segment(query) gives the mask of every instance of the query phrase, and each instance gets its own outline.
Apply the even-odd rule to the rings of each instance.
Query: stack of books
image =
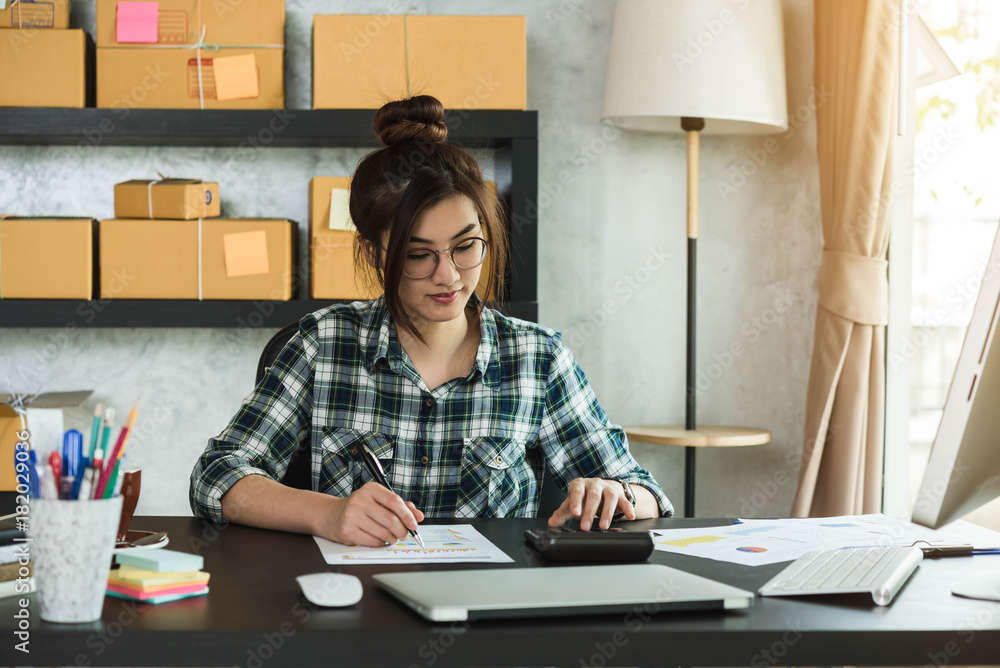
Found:
[[[115,557],[120,566],[110,571],[107,589],[108,595],[155,604],[196,596],[207,595],[208,589],[209,573],[202,571],[203,560],[201,556],[163,549],[153,550],[139,550],[117,553]]]
[[[25,553],[23,539],[26,533],[17,526],[16,516],[6,516],[0,519],[0,598],[17,595],[25,595],[36,590],[34,580],[31,574],[30,562],[26,565],[19,563]]]

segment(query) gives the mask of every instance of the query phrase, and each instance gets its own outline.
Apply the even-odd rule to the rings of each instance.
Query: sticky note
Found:
[[[333,230],[354,231],[355,228],[351,219],[349,209],[349,198],[350,190],[341,188],[333,188],[331,191],[330,214],[328,222],[328,228]]]
[[[260,231],[225,234],[223,237],[226,271],[228,277],[265,274],[269,273],[266,232],[260,229]]]
[[[212,62],[216,92],[216,99],[221,100],[252,98],[259,97],[259,88],[258,73],[255,57],[253,53],[236,56],[214,57]]]
[[[117,4],[116,23],[116,42],[121,43],[158,43],[158,2],[145,2],[123,1]]]
[[[120,563],[157,572],[167,572],[200,570],[204,565],[202,556],[182,552],[160,549],[129,553],[120,552],[115,554],[115,559]]]

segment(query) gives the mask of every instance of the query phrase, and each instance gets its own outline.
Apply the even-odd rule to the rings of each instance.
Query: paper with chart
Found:
[[[449,525],[420,525],[419,533],[425,544],[424,549],[411,537],[389,546],[378,548],[345,545],[313,536],[328,564],[367,563],[390,564],[394,563],[477,562],[510,563],[514,561],[469,524]]]
[[[726,526],[695,529],[653,530],[655,549],[664,551],[752,566],[769,564],[793,560],[807,552],[848,547],[910,545],[922,540],[934,544],[952,544],[965,542],[960,538],[942,531],[936,531],[880,514],[865,515],[818,518],[763,520],[745,520],[740,523]]]

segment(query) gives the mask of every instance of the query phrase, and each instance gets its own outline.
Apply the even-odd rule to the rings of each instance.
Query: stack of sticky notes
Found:
[[[203,566],[203,558],[197,555],[162,549],[119,553],[114,556],[121,567],[110,571],[107,590],[108,595],[155,604],[208,594],[209,573],[200,570]]]

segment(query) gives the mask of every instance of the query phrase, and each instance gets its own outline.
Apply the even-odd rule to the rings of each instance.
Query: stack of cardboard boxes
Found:
[[[83,30],[69,29],[70,0],[17,0],[5,2],[5,8],[0,11],[0,106],[39,107],[85,107],[90,101],[87,72],[92,64],[92,43]]]
[[[284,107],[284,86],[283,73],[285,0],[161,0],[157,2],[122,0],[97,0],[97,107],[240,109],[280,109]]]
[[[295,226],[290,220],[261,218],[220,218],[218,185],[194,179],[162,179],[157,181],[135,180],[115,185],[115,218],[100,221],[100,297],[108,299],[252,299],[287,300],[291,298]]]

